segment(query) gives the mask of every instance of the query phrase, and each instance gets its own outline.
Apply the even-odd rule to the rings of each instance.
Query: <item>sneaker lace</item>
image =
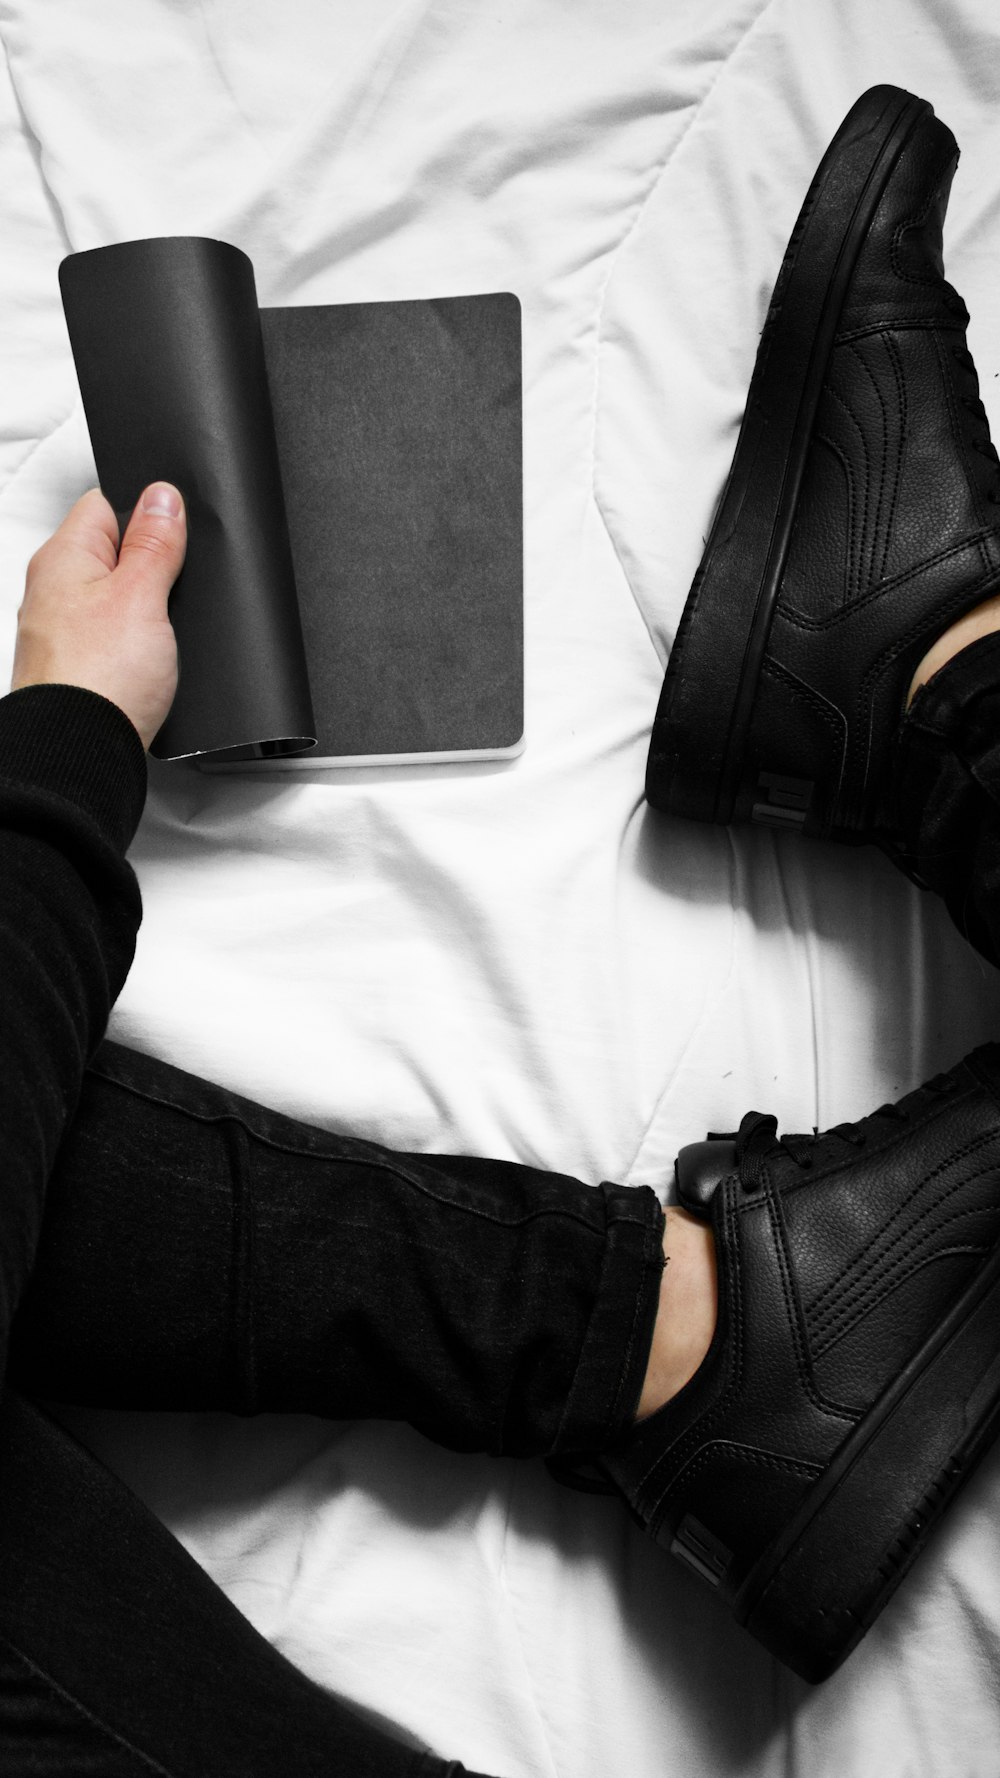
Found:
[[[972,449],[988,461],[993,472],[987,496],[991,503],[1000,505],[1000,457],[991,439],[988,419],[979,391],[978,374],[971,354],[964,346],[954,346],[951,354],[962,370],[971,380],[972,388],[971,393],[960,396],[961,405],[972,418],[973,426],[969,428],[969,439]]]
[[[798,1168],[808,1171],[817,1159],[836,1159],[837,1145],[858,1149],[864,1147],[880,1122],[908,1123],[921,1093],[939,1097],[953,1091],[955,1084],[954,1076],[943,1074],[926,1083],[915,1096],[896,1104],[885,1104],[859,1122],[845,1121],[821,1133],[816,1127],[811,1133],[777,1136],[777,1120],[773,1115],[752,1111],[745,1115],[734,1138],[736,1167],[743,1189],[751,1194],[763,1188],[766,1165],[771,1158],[783,1155],[789,1157]]]

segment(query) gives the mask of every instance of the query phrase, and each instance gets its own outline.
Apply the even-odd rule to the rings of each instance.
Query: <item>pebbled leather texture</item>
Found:
[[[896,847],[892,773],[895,741],[913,671],[931,643],[952,621],[1000,587],[1000,473],[966,340],[967,310],[943,274],[942,227],[959,148],[926,103],[888,87],[862,96],[828,151],[793,234],[769,310],[726,496],[692,589],[668,668],[651,747],[646,792],[652,805],[704,820],[764,821],[808,834]],[[845,286],[836,283],[866,177],[857,145],[884,143],[882,186]],[[776,415],[789,380],[805,386],[822,336],[824,357],[818,400],[804,431]],[[728,732],[718,719],[720,684],[726,686],[733,710]],[[905,128],[892,119],[905,100],[915,109]],[[806,306],[818,319],[797,327]],[[905,138],[893,161],[894,130]]]
[[[719,1317],[713,1344],[699,1371],[672,1402],[633,1429],[623,1447],[600,1460],[639,1520],[660,1543],[680,1554],[733,1605],[749,1574],[775,1549],[849,1439],[862,1432],[907,1370],[916,1370],[948,1315],[956,1313],[1000,1248],[1000,1044],[978,1049],[953,1071],[864,1120],[817,1137],[773,1138],[773,1120],[749,1119],[768,1126],[752,1168],[742,1163],[719,1182],[711,1201],[719,1275]],[[995,1365],[1000,1348],[1000,1327],[989,1334],[988,1362]],[[892,1526],[893,1482],[878,1507]],[[839,1549],[828,1541],[823,1561],[836,1564]],[[941,1420],[952,1404],[941,1399],[930,1418]]]

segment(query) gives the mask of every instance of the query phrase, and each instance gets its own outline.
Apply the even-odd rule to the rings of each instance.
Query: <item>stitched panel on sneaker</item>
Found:
[[[962,1278],[1000,1236],[1000,1133],[993,1104],[979,1093],[965,1092],[920,1115],[916,1107],[911,1124],[885,1119],[885,1135],[870,1121],[868,1145],[819,1176],[808,1171],[788,1179],[781,1196],[786,1232],[812,1360],[822,1359],[823,1388],[837,1401],[858,1405],[858,1377],[866,1375],[868,1395],[898,1364],[900,1353],[921,1342],[949,1308]]]

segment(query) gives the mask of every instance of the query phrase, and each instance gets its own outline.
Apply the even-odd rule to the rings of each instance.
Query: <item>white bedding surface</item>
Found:
[[[972,309],[971,341],[995,435],[1000,426],[1000,24],[993,0],[509,0],[491,7],[459,0],[62,0],[0,0],[3,45],[0,301],[0,672],[6,677],[26,559],[95,476],[55,279],[64,253],[142,235],[204,233],[235,242],[253,259],[262,304],[515,291],[524,307],[527,749],[509,764],[222,779],[152,762],[149,805],[133,850],[146,910],[136,961],[110,1034],[317,1123],[409,1149],[483,1153],[665,1188],[677,1145],[760,1107],[796,1130],[864,1114],[997,1033],[998,979],[959,941],[942,910],[872,854],[664,821],[641,800],[646,748],[667,652],[731,456],[765,306],[799,204],[824,146],[858,93],[884,79],[927,96],[963,146],[945,237],[948,271]],[[504,1778],[655,1778],[677,1774],[987,1778],[1000,1764],[1000,1454],[986,1461],[934,1545],[856,1655],[826,1686],[811,1691],[770,1660],[612,1504],[559,1490],[540,1466],[453,1456],[403,1427],[89,1413],[73,1422],[156,1510],[252,1621],[303,1669],[418,1744]]]

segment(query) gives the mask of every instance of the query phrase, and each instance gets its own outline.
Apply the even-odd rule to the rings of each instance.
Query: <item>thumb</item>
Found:
[[[146,487],[134,509],[121,541],[118,558],[118,572],[139,589],[163,596],[164,601],[183,564],[187,541],[186,515],[182,496],[174,484],[157,482]]]

